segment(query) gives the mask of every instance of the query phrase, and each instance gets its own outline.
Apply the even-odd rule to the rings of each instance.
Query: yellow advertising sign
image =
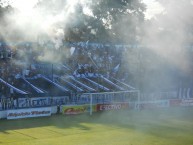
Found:
[[[85,113],[90,111],[90,105],[78,105],[76,106],[63,106],[62,109],[62,113],[65,114],[78,114]],[[92,108],[92,112],[95,112],[96,110],[96,105],[93,105]]]

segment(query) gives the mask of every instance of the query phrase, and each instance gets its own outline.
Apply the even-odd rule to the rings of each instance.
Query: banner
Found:
[[[51,108],[49,107],[45,107],[47,108],[36,108],[24,109],[12,110],[8,110],[7,113],[7,119],[15,119],[26,118],[37,117],[50,116],[51,114]]]
[[[36,98],[31,98],[31,106],[34,107],[39,107],[46,106],[50,105],[48,100],[50,99],[47,97],[38,97]]]
[[[182,99],[180,105],[181,106],[193,106],[193,99]]]
[[[50,97],[49,100],[49,104],[53,106],[57,105],[55,106],[59,105],[62,105],[68,103],[70,99],[69,100],[69,96],[62,96],[58,97]]]
[[[12,98],[0,98],[0,110],[2,110],[13,109],[15,105],[15,100]]]
[[[18,98],[18,107],[21,108],[37,107],[41,107],[50,106],[50,105],[55,106],[65,104],[68,102],[69,102],[69,97],[67,96],[63,96],[59,97],[40,97],[26,98],[28,97],[24,98]]]
[[[114,104],[97,104],[96,109],[98,111],[102,111],[113,110],[117,110],[129,108],[129,104],[127,103],[118,103]]]
[[[62,106],[62,113],[65,114],[69,115],[72,114],[78,114],[85,113],[90,111],[90,105],[80,105],[76,106]],[[93,107],[92,110],[92,112],[96,112],[96,105],[91,106]]]
[[[168,100],[159,100],[157,101],[143,101],[139,103],[136,103],[136,107],[134,108],[139,109],[145,109],[160,108],[166,108],[170,106],[170,104]]]

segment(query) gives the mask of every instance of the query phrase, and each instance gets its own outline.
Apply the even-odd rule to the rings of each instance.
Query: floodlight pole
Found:
[[[90,100],[90,115],[92,115],[92,100],[93,102],[92,98],[92,94],[91,93],[89,94]]]

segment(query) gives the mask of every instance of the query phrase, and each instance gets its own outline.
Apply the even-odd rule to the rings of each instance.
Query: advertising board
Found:
[[[101,111],[114,110],[126,109],[129,108],[129,104],[127,103],[118,103],[114,104],[97,104],[96,109],[97,111]]]
[[[78,114],[85,113],[90,111],[90,105],[75,105],[73,106],[62,106],[62,113],[67,115],[74,114]],[[91,106],[93,107],[92,110],[94,113],[96,110],[96,106],[95,105]]]
[[[144,109],[159,108],[165,108],[169,107],[170,104],[168,100],[159,100],[155,101],[143,101],[139,103],[136,103],[136,109],[140,108],[138,109]]]
[[[173,99],[169,100],[170,104],[170,107],[180,106],[180,105],[182,101],[181,99]]]
[[[170,105],[171,107],[184,106],[193,106],[193,99],[173,99],[171,100],[170,101]]]
[[[180,105],[181,106],[193,106],[193,99],[182,99]]]
[[[51,108],[49,107],[45,107],[47,108],[35,108],[23,109],[11,110],[7,110],[7,119],[15,119],[26,118],[37,117],[50,116],[51,114]]]

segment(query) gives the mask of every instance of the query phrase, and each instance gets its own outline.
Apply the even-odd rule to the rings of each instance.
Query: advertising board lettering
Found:
[[[137,108],[142,109],[146,109],[161,108],[166,108],[170,106],[168,105],[170,105],[168,100],[160,100],[156,101],[144,101],[136,104],[136,109],[139,109]]]
[[[90,105],[78,105],[76,106],[62,106],[62,113],[68,115],[73,114],[71,115],[75,114],[78,114],[85,113],[90,111]],[[92,112],[96,112],[96,105],[92,105]]]
[[[193,99],[182,99],[181,103],[179,104],[182,106],[193,106]]]
[[[125,109],[129,107],[129,104],[127,103],[118,103],[116,104],[98,104],[97,107],[97,111],[103,111],[112,110],[116,110]]]
[[[24,109],[12,110],[8,110],[7,113],[7,119],[15,119],[24,118],[37,117],[46,116],[50,116],[51,114],[51,108],[49,107],[45,108],[34,108]]]

